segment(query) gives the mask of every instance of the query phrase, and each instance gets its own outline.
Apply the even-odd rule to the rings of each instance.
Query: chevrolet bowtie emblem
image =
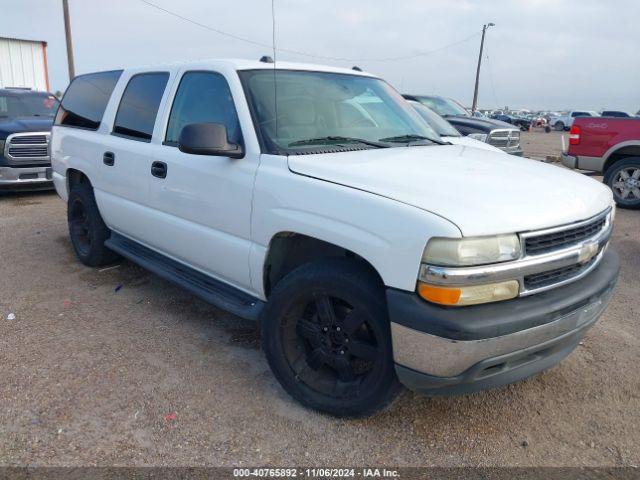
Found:
[[[588,242],[590,243],[585,243],[582,247],[580,251],[579,258],[579,263],[585,263],[592,259],[598,252],[599,248],[598,243],[594,242]]]

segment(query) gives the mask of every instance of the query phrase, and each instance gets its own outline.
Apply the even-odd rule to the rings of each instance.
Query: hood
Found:
[[[612,202],[612,192],[604,185],[588,177],[560,167],[500,153],[457,145],[442,146],[415,146],[336,153],[288,156],[289,169],[296,173],[369,192],[432,212],[449,220],[458,226],[464,236],[471,236],[521,232],[566,224],[588,218],[606,209]]]
[[[487,143],[468,137],[463,136],[459,137],[455,137],[443,136],[442,139],[455,145],[460,145],[491,151],[493,152],[507,154],[504,152],[498,148]]]
[[[53,123],[54,118],[48,117],[32,117],[10,118],[0,118],[0,138],[6,138],[9,134],[16,133],[38,131],[50,131]]]
[[[462,116],[445,116],[444,118],[456,127],[465,127],[479,130],[483,132],[488,132],[494,129],[501,128],[509,128],[514,129],[515,127],[508,123],[493,119]]]

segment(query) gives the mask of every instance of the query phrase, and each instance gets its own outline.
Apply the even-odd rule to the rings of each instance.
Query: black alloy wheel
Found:
[[[401,389],[395,373],[388,316],[386,308],[384,287],[377,275],[359,261],[341,258],[331,258],[299,266],[278,283],[271,294],[261,320],[262,344],[272,371],[286,391],[304,405],[340,417],[361,417],[373,414],[391,403]]]

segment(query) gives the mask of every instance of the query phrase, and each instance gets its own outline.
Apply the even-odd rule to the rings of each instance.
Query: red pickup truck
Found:
[[[640,118],[586,117],[580,117],[575,119],[570,131],[568,149],[562,153],[562,163],[569,168],[594,171],[603,173],[605,183],[612,189],[616,203],[621,207],[626,208],[640,209]]]

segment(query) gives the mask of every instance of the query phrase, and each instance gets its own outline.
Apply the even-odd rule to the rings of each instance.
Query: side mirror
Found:
[[[178,145],[179,150],[185,153],[200,155],[223,156],[233,158],[244,158],[244,150],[242,146],[237,144],[231,143],[228,140],[226,127],[222,124],[218,123],[195,123],[186,125],[181,131],[179,136]]]

